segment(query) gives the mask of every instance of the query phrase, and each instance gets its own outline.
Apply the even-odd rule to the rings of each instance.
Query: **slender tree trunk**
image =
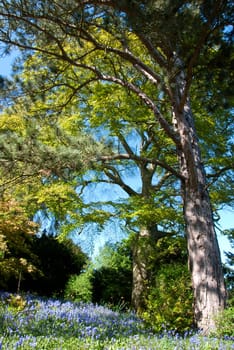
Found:
[[[133,257],[133,268],[132,273],[133,277],[132,292],[132,305],[138,313],[145,309],[145,303],[149,288],[151,286],[152,276],[152,265],[153,261],[152,259],[155,255],[156,244],[159,239],[167,236],[171,236],[173,234],[170,232],[166,232],[158,230],[157,225],[150,225],[141,228],[139,233],[133,243],[132,251]]]
[[[182,110],[178,103],[179,99],[177,97],[174,107],[175,125],[180,141],[178,148],[178,154],[180,162],[181,173],[185,179],[182,185],[184,208],[184,214],[186,226],[189,261],[189,267],[191,272],[194,295],[194,314],[195,322],[198,328],[202,329],[204,333],[208,333],[215,326],[213,318],[215,314],[225,307],[226,292],[224,282],[220,253],[214,226],[212,209],[207,188],[205,171],[202,162],[190,105],[188,99]]]
[[[133,271],[132,298],[132,305],[138,313],[144,309],[145,305],[145,299],[149,285],[150,281],[150,272],[149,270],[151,253],[155,246],[156,242],[153,240],[150,229],[146,227],[142,227],[133,244],[132,250],[133,258],[133,268],[132,273]]]

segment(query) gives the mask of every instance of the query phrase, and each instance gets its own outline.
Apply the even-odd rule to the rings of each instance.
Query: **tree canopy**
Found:
[[[31,119],[32,113],[43,120],[49,116],[50,123],[56,122],[55,133],[60,129],[58,122],[62,111],[64,119],[77,106],[82,112],[77,119],[84,129],[91,131],[90,126],[99,127],[99,131],[103,130],[99,121],[108,122],[110,131],[120,143],[127,153],[113,152],[95,158],[97,169],[107,161],[132,160],[153,179],[151,168],[157,168],[162,179],[169,172],[169,179],[181,184],[180,197],[183,208],[195,305],[194,312],[196,324],[206,332],[214,326],[212,315],[224,307],[226,294],[220,260],[220,255],[214,227],[213,214],[208,190],[214,183],[213,200],[219,205],[225,201],[232,203],[233,198],[230,194],[232,168],[231,149],[233,141],[231,137],[232,127],[231,123],[232,111],[229,84],[219,83],[221,75],[230,71],[230,59],[224,69],[220,64],[220,58],[224,56],[231,57],[232,7],[231,1],[216,0],[212,1],[119,1],[67,1],[61,5],[58,1],[40,2],[29,0],[23,3],[16,1],[3,1],[0,7],[0,18],[1,24],[0,39],[6,52],[16,45],[22,51],[25,65],[31,68],[24,71],[16,98],[20,101],[19,92],[29,93],[30,102],[26,104],[26,113]],[[137,127],[143,143],[141,157],[129,147],[127,136],[121,129],[127,127],[130,120],[131,130]],[[124,184],[118,172],[118,161],[113,168],[110,162],[102,169],[110,180]],[[123,106],[122,113],[127,115],[123,122],[117,123],[119,110]],[[122,104],[122,98],[128,95],[133,104]],[[88,104],[93,92],[101,97]],[[92,119],[85,118],[84,110],[89,114],[90,106]],[[142,213],[147,213],[151,202],[147,203]],[[169,187],[165,186],[163,201],[167,196]],[[108,101],[102,105],[103,96],[111,102],[108,109]],[[133,218],[140,210],[135,204]],[[217,145],[211,145],[214,137],[218,140]],[[152,213],[157,213],[157,207],[153,207]],[[207,126],[211,126],[207,137]],[[96,219],[102,214],[97,211]],[[142,114],[138,114],[139,106]],[[67,162],[65,168],[70,169]],[[222,185],[227,180],[227,186]],[[117,117],[110,118],[110,114]]]

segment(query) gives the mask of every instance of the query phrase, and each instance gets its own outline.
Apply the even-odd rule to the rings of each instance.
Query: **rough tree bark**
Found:
[[[133,278],[132,287],[132,305],[134,309],[138,312],[140,312],[144,309],[145,305],[144,300],[149,283],[149,270],[148,265],[149,267],[150,247],[149,241],[150,239],[150,232],[146,227],[141,229],[134,242],[132,248],[132,257],[133,261],[132,266],[132,274]]]
[[[219,248],[214,225],[211,203],[207,189],[206,176],[201,156],[191,108],[188,97],[183,105],[181,98],[182,98],[186,84],[183,72],[177,77],[173,108],[175,129],[179,137],[179,143],[177,147],[177,151],[180,164],[180,171],[184,178],[182,182],[182,194],[184,206],[184,215],[186,226],[188,252],[189,256],[189,267],[191,272],[194,295],[194,320],[198,328],[202,329],[205,334],[210,332],[215,325],[213,317],[219,310],[223,310],[225,306],[226,292],[224,281]]]
[[[132,305],[135,310],[139,313],[145,309],[145,299],[150,283],[151,278],[150,267],[152,260],[152,254],[156,244],[155,233],[155,229],[148,227],[142,227],[140,230],[133,243],[132,250],[132,261],[133,259],[132,268],[133,281],[132,288]]]
[[[151,269],[153,256],[155,255],[155,250],[157,242],[160,238],[172,235],[172,233],[163,232],[158,230],[156,224],[151,226],[147,226],[141,227],[140,231],[136,237],[133,243],[132,248],[132,261],[133,259],[132,268],[133,279],[132,290],[132,305],[134,309],[137,313],[141,313],[145,308],[145,303],[147,295],[148,290],[151,284],[152,277],[152,273]]]

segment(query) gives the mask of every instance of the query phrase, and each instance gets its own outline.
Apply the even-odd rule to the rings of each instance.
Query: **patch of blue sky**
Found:
[[[12,72],[12,65],[17,56],[17,51],[15,51],[8,55],[0,55],[0,76],[6,77],[10,77]]]

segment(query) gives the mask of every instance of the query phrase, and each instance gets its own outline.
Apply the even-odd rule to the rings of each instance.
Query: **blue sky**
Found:
[[[8,57],[8,56],[6,57],[0,57],[0,75],[1,75],[5,77],[10,75],[11,73],[11,64],[13,60],[13,57]]]
[[[219,212],[220,216],[219,226],[221,230],[229,229],[234,227],[234,210],[228,209],[224,209]],[[7,77],[11,74],[11,65],[14,60],[15,55],[11,55],[10,57],[0,57],[0,75]],[[217,234],[219,242],[221,252],[222,260],[224,263],[225,259],[224,251],[232,251],[232,249],[230,243],[227,238],[224,235],[220,234],[219,230],[217,230]],[[104,243],[105,243],[105,239],[99,237],[99,240],[97,240],[97,245],[100,246]]]

